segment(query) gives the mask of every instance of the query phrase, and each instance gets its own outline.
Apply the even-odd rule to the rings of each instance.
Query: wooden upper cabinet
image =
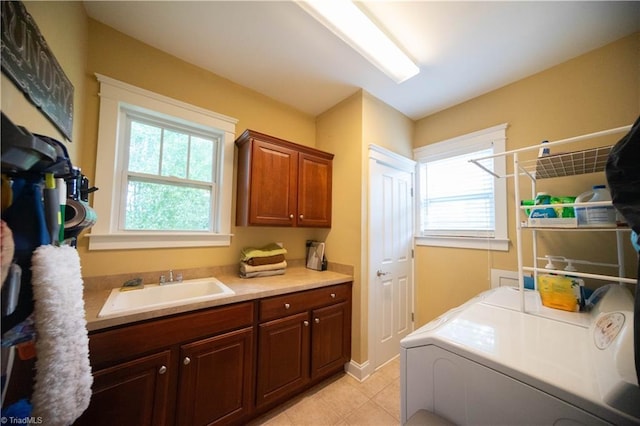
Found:
[[[236,225],[241,226],[255,225],[272,226],[331,227],[332,160],[334,155],[250,130],[246,130],[236,141],[238,149],[238,169]]]
[[[298,170],[297,210],[298,214],[297,221],[298,226],[309,227],[331,227],[331,221],[332,168],[332,160],[317,156],[301,152],[298,156]]]

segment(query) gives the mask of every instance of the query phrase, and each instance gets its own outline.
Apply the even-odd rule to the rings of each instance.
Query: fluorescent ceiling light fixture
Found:
[[[350,0],[307,0],[298,3],[304,10],[329,29],[390,77],[397,83],[401,83],[419,73],[419,68],[405,53]]]

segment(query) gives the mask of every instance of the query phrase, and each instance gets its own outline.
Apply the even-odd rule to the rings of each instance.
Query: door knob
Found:
[[[294,217],[293,213],[292,215],[291,213],[289,217],[291,218],[289,219],[291,219],[295,218]]]
[[[189,357],[185,357],[183,360],[183,364],[186,365],[188,365],[191,361],[191,360]]]
[[[316,324],[320,323],[320,319],[319,318],[315,318],[314,321]]]
[[[285,309],[290,309],[290,305],[289,303],[285,303],[284,306]]]
[[[158,372],[160,375],[161,373],[161,375],[166,373],[167,369],[167,367],[163,365],[159,368]]]
[[[303,324],[305,327],[309,326],[309,321],[305,320],[304,322],[303,320]]]
[[[383,276],[388,275],[391,273],[389,272],[383,272],[382,270],[378,270],[376,273],[377,276],[379,277]]]
[[[304,217],[301,213],[299,216],[299,220],[300,218],[302,220]]]

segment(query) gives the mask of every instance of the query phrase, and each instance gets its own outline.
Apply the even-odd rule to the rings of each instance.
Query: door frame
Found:
[[[375,368],[376,345],[375,347],[376,325],[375,313],[372,308],[374,304],[374,293],[371,288],[371,284],[376,282],[376,275],[377,266],[372,264],[370,251],[371,237],[375,231],[370,227],[371,219],[371,177],[372,169],[369,164],[374,161],[412,174],[412,188],[415,188],[416,162],[413,160],[371,143],[368,148],[367,162],[366,223],[366,252],[363,256],[363,271],[367,272],[361,276],[365,281],[363,287],[367,289],[368,313],[368,360],[363,367],[363,378],[373,373]],[[412,275],[410,284],[411,312],[415,312],[415,258],[413,255],[411,261]],[[412,235],[415,235],[415,223],[416,219],[415,208],[415,194],[412,209],[413,214]],[[415,324],[412,317],[411,325],[412,331]],[[411,249],[415,250],[415,241]]]

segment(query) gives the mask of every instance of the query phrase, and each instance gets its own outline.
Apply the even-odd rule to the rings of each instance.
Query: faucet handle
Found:
[[[181,282],[183,281],[183,274],[179,272],[180,273],[176,273],[176,281]]]
[[[159,282],[160,284],[164,284],[166,282],[166,278],[164,274],[162,274],[161,276],[160,274]]]

